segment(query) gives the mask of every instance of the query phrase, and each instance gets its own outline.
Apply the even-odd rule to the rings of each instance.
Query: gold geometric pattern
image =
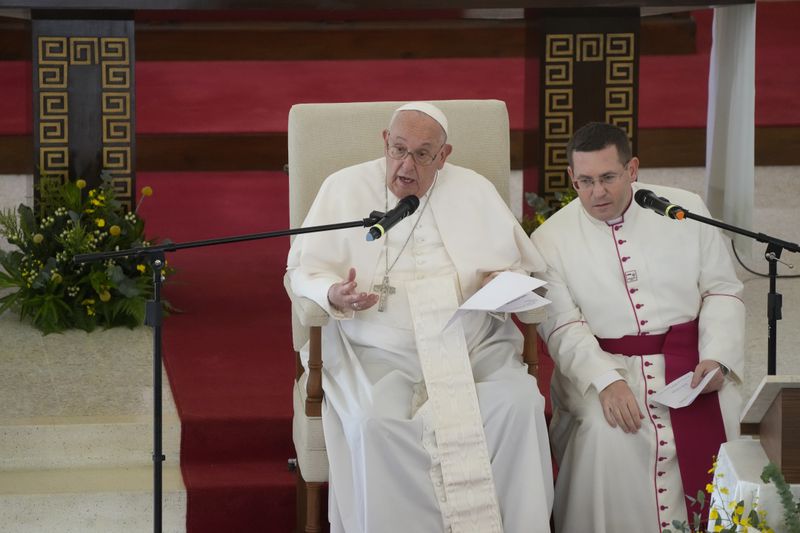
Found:
[[[117,191],[119,200],[130,209],[133,205],[134,178],[131,158],[133,137],[132,108],[132,69],[130,61],[130,38],[123,37],[68,36],[39,36],[37,40],[37,52],[38,60],[36,77],[39,91],[38,168],[39,179],[67,180],[69,171],[69,99],[67,91],[70,67],[92,67],[100,69],[101,89],[100,101],[102,145],[101,167],[111,175],[112,183]]]
[[[74,37],[69,39],[70,47],[70,65],[96,65],[98,62],[98,37]]]
[[[562,191],[570,187],[567,171],[568,162],[566,147],[574,127],[575,97],[573,83],[575,70],[580,63],[603,62],[605,67],[605,87],[597,90],[604,90],[605,120],[622,128],[631,140],[633,136],[634,114],[635,37],[634,33],[550,33],[545,35],[543,74],[544,88],[542,130],[544,151],[543,158],[543,189],[545,196],[551,198],[556,191]]]
[[[134,136],[131,109],[132,90],[131,85],[130,42],[128,38],[106,37],[100,39],[100,55],[102,74],[102,92],[101,96],[103,157],[102,166],[110,176],[118,198],[125,203],[128,209],[133,209],[133,197],[134,183],[131,155],[132,140]]]

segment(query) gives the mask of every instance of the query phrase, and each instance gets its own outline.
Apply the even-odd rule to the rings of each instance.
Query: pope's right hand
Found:
[[[615,427],[619,426],[625,433],[635,433],[641,428],[641,421],[644,417],[640,410],[636,399],[627,383],[623,380],[619,380],[612,383],[602,390],[599,394],[601,404],[605,418],[611,427]]]
[[[373,293],[359,292],[356,291],[357,285],[355,281],[356,274],[356,270],[351,267],[348,274],[348,278],[344,281],[332,284],[328,291],[328,299],[331,305],[338,310],[344,312],[348,310],[361,311],[368,309],[377,303],[379,296]]]

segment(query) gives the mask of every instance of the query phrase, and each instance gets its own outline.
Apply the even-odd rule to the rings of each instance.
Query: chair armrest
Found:
[[[291,301],[295,313],[301,325],[307,327],[322,326],[326,325],[329,319],[328,313],[313,300],[295,295],[291,289],[291,285],[288,273],[284,275],[284,287]]]

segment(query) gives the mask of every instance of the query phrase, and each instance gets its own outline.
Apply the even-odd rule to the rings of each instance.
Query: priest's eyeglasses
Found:
[[[629,161],[625,163],[622,171],[615,173],[607,173],[602,175],[595,179],[588,177],[581,177],[573,181],[573,182],[578,190],[592,191],[594,187],[597,183],[604,188],[611,186],[616,183],[619,179],[628,169]]]
[[[386,145],[387,154],[388,154],[390,158],[397,160],[404,160],[410,153],[415,163],[421,166],[427,166],[433,163],[436,158],[439,154],[446,143],[446,140],[437,150],[433,151],[423,148],[410,152],[407,147],[400,145],[390,145],[387,140]]]

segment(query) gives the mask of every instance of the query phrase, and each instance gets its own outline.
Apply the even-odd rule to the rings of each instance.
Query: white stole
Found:
[[[458,321],[442,332],[443,327],[459,305],[455,276],[424,279],[406,283],[416,341],[429,401],[419,409],[423,417],[425,434],[434,433],[436,445],[429,448],[434,465],[431,474],[445,524],[454,533],[502,533],[503,529],[477,395],[463,328]]]

